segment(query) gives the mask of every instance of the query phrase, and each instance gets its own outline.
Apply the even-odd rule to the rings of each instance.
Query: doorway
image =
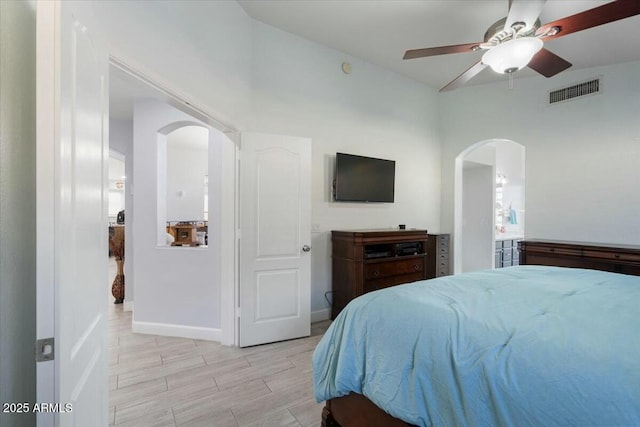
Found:
[[[126,215],[133,227],[127,227],[125,239],[126,265],[126,286],[125,309],[135,306],[134,327],[138,332],[171,335],[193,336],[197,338],[214,339],[228,345],[236,344],[235,318],[237,270],[235,229],[237,132],[232,127],[215,119],[205,110],[197,107],[197,103],[190,102],[114,57],[110,57],[110,140],[121,145],[126,153],[127,170]],[[160,215],[156,185],[150,182],[158,179],[158,141],[174,130],[187,125],[194,125],[208,129],[208,153],[200,156],[208,160],[208,169],[191,188],[182,183],[169,194],[183,205],[193,197],[195,208],[203,212],[166,217],[167,209],[171,215],[172,204],[162,204],[166,215]],[[167,286],[162,292],[158,292],[158,282],[144,277],[144,270],[156,270],[158,265],[172,267],[171,272],[190,279],[194,277],[192,266],[209,266],[214,264],[224,267],[209,274],[209,279],[199,276],[202,283],[191,297],[204,307],[201,311],[183,309],[179,314],[174,307],[193,302],[184,300],[188,298],[187,288],[181,294],[170,297],[176,290],[176,286]],[[166,244],[166,223],[174,219],[172,226],[184,221],[195,222],[199,228],[206,220],[205,245],[189,247],[173,247]],[[155,124],[142,149],[139,142],[140,121],[133,120],[137,109],[143,112],[153,110],[165,119]],[[165,298],[166,305],[173,308],[174,316],[170,318],[161,314],[168,312],[152,307],[154,303],[147,301],[153,293],[153,300]],[[194,168],[178,163],[180,172],[193,172]],[[148,233],[152,234],[152,246],[140,249],[148,239]],[[163,236],[163,245],[157,245],[159,235]],[[215,307],[205,310],[204,305],[208,302]],[[169,149],[171,160],[178,159]],[[164,199],[171,199],[165,190]],[[197,228],[196,237],[203,233]],[[143,292],[146,283],[148,292]],[[208,209],[202,209],[206,202]]]
[[[492,139],[478,142],[467,148],[456,159],[455,172],[454,245],[454,274],[513,265],[513,258],[517,264],[517,250],[509,249],[511,257],[505,265],[502,261],[502,248],[505,241],[510,249],[520,240],[524,238],[525,215],[525,147],[513,141],[500,139]]]

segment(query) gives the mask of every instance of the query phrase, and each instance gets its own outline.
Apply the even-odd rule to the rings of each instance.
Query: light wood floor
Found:
[[[121,426],[314,426],[320,425],[321,404],[316,403],[313,394],[311,357],[316,344],[329,325],[329,321],[312,324],[312,337],[243,349],[226,347],[214,342],[131,333],[131,312],[124,312],[121,305],[115,305],[110,297],[109,344],[109,397],[110,425]]]

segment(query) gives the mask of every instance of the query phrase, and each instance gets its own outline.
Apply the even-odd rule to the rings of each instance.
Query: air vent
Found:
[[[549,104],[553,104],[588,95],[599,93],[601,88],[600,79],[600,78],[577,84],[561,89],[549,92]]]

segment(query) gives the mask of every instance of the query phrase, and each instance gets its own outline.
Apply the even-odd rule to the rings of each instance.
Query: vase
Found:
[[[119,304],[123,303],[125,294],[125,280],[123,268],[124,260],[120,259],[116,259],[117,273],[112,285],[112,294],[115,299],[114,303]]]

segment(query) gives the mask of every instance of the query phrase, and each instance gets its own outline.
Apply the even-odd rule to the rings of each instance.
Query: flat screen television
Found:
[[[354,202],[394,203],[395,165],[395,161],[341,153],[336,153],[334,197],[335,201]]]

